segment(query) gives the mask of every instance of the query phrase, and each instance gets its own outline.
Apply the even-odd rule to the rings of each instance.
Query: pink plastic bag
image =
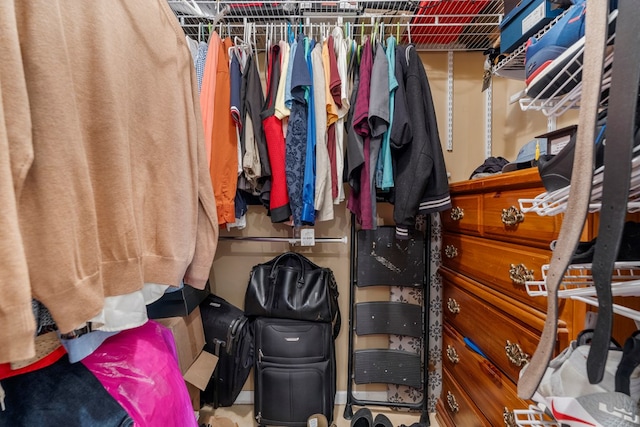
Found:
[[[135,421],[135,425],[139,427],[153,426],[174,427],[197,427],[197,423],[188,392],[177,361],[177,354],[173,337],[169,329],[153,321],[149,321],[142,326],[121,332],[109,338],[95,351],[81,362],[95,375],[109,393],[119,402]]]

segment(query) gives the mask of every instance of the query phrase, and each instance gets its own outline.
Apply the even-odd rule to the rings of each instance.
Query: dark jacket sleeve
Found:
[[[393,123],[390,136],[390,146],[395,149],[400,149],[411,143],[411,127],[409,121],[404,76],[404,70],[406,67],[405,55],[404,50],[407,46],[396,46],[396,52],[395,77],[398,82],[398,86],[395,93],[394,102],[394,113],[392,121]]]
[[[410,145],[403,150],[397,157],[397,173],[394,216],[397,238],[409,238],[409,229],[414,227],[416,214],[420,211],[425,213],[442,210],[450,207],[450,201],[448,193],[448,183],[446,189],[446,196],[441,195],[429,194],[430,187],[436,184],[430,182],[436,174],[433,169],[439,168],[438,174],[444,173],[446,185],[446,172],[442,158],[441,148],[437,149],[440,145],[435,113],[423,65],[414,48],[410,46],[406,49],[405,74],[405,86],[409,121],[411,125],[412,137]],[[424,200],[437,205],[437,209],[421,209],[421,204]]]

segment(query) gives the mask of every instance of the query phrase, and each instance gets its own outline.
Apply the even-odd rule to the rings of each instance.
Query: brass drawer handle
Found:
[[[455,413],[459,412],[459,406],[455,397],[451,392],[452,391],[447,391],[447,401],[449,408],[451,412]]]
[[[452,298],[448,298],[447,305],[447,306],[449,310],[452,314],[458,314],[460,311],[460,306],[456,300]]]
[[[513,411],[509,411],[507,407],[504,407],[503,416],[503,420],[506,427],[517,427],[517,425]]]
[[[519,367],[524,365],[529,362],[530,356],[524,352],[521,348],[518,343],[512,343],[507,339],[505,347],[505,352],[508,359],[511,363]]]
[[[460,221],[464,216],[464,211],[462,208],[458,207],[453,207],[450,212],[450,216],[453,221]]]
[[[453,346],[449,345],[447,345],[446,354],[451,363],[455,364],[459,363],[459,357],[456,350]]]
[[[512,227],[524,221],[524,214],[514,206],[512,206],[507,209],[503,209],[501,216],[502,223],[507,226]]]
[[[527,281],[534,281],[534,271],[529,269],[522,263],[517,265],[513,264],[510,264],[509,275],[510,279],[515,283],[521,285],[525,285]]]
[[[458,251],[456,247],[453,245],[447,245],[445,248],[444,253],[445,251],[445,256],[450,259],[454,258],[458,255]]]

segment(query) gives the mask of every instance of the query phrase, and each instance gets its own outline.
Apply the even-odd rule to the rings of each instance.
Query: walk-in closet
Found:
[[[634,0],[452,0],[387,1],[109,0],[4,0],[0,2],[0,279],[0,427],[316,427],[637,426],[640,422],[639,322],[640,228],[637,175],[640,12]]]

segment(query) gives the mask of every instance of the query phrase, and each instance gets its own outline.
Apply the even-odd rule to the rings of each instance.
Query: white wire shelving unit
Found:
[[[517,426],[524,427],[562,427],[554,418],[547,414],[537,406],[533,405],[529,405],[528,409],[517,409],[513,410],[514,420]]]
[[[554,216],[565,212],[569,195],[570,185],[552,192],[544,192],[531,199],[524,198],[519,200],[519,204],[523,213],[533,212],[541,216]],[[632,161],[632,168],[630,182],[630,189],[627,207],[628,213],[635,213],[640,212],[640,146],[634,147],[634,157]],[[589,209],[591,213],[600,211],[601,206],[603,177],[604,167],[600,167],[594,171]]]
[[[526,43],[495,64],[492,71],[494,75],[523,81],[523,90],[511,98],[512,103],[517,101],[522,111],[540,111],[552,121],[572,109],[580,108],[584,44],[582,39],[582,44],[573,53],[567,52],[566,64],[559,68],[557,73],[545,87],[535,93],[524,86],[525,74]],[[592,263],[569,265],[558,288],[558,298],[570,299],[582,302],[594,307],[599,306],[592,274]],[[519,199],[519,205],[523,213],[531,212],[543,216],[554,216],[566,212],[569,195],[570,185],[552,192],[544,192],[533,198]],[[640,260],[634,261],[616,262],[611,279],[612,296],[640,296]],[[522,427],[558,427],[562,426],[546,409],[541,401],[536,405],[529,405],[528,409],[513,409],[513,418],[515,425]],[[640,147],[635,147],[627,210],[630,213],[640,212]],[[614,57],[613,43],[615,39],[615,31],[610,31],[601,88],[600,107],[604,108],[608,104],[612,65]],[[599,212],[602,206],[603,178],[604,166],[594,170],[589,208],[590,213]],[[533,297],[547,297],[546,282],[550,264],[541,265],[542,280],[525,282],[526,292]],[[614,313],[631,319],[640,325],[640,311],[614,303],[612,309]],[[566,10],[533,36],[538,40],[566,14]],[[612,28],[618,13],[616,9],[609,16],[610,29]]]
[[[574,299],[588,304],[597,307],[598,303],[592,276],[592,265],[589,263],[569,265],[558,290],[558,297]],[[612,296],[638,296],[640,292],[640,261],[636,262],[616,262],[611,281]],[[543,281],[527,281],[525,284],[527,292],[530,296],[547,296],[546,279],[549,268],[548,263],[541,267]],[[640,323],[640,312],[617,304],[613,304],[613,312],[629,318]]]
[[[258,48],[264,47],[263,40],[274,30],[276,34],[288,25],[295,26],[307,32],[314,32],[321,24],[342,25],[357,41],[362,34],[370,35],[376,27],[388,35],[399,36],[401,42],[411,42],[421,51],[443,50],[448,51],[483,51],[493,46],[499,36],[499,26],[504,14],[503,0],[443,0],[409,1],[374,1],[370,0],[350,1],[307,1],[295,0],[260,2],[246,0],[234,1],[212,0],[167,0],[187,35],[206,38],[209,31],[217,30],[221,35],[242,36],[247,25],[251,23]]]
[[[598,303],[591,273],[591,264],[577,264],[568,266],[558,291],[558,297],[581,301],[587,304],[597,307]],[[544,192],[532,199],[520,199],[519,204],[523,213],[533,212],[541,216],[552,216],[565,213],[570,189],[568,186],[552,192]],[[640,296],[640,260],[636,262],[617,262],[611,280],[612,296]],[[631,213],[640,212],[640,146],[636,146],[634,150],[627,211]],[[589,210],[592,213],[600,211],[602,198],[602,187],[604,167],[600,167],[594,172]],[[542,281],[529,281],[525,283],[526,289],[530,296],[546,296],[546,275],[550,265],[542,265]],[[640,312],[614,303],[613,308],[614,313],[633,319],[636,323],[640,325]]]
[[[535,94],[528,93],[527,88],[515,95],[513,101],[517,100],[522,111],[539,111],[548,117],[558,117],[564,114],[569,110],[579,108],[580,104],[582,84],[581,79],[583,65],[584,39],[577,43],[582,45],[567,58],[567,62],[556,74],[546,87]],[[526,44],[524,44],[495,65],[493,72],[495,75],[522,80],[525,80],[525,70]],[[615,38],[615,31],[608,38],[609,47],[606,56],[601,90],[602,92],[600,103],[604,107],[608,102],[608,96],[611,78],[611,65],[613,61],[613,50],[612,45]],[[537,33],[533,38],[540,39],[559,20],[568,12],[564,11]],[[613,10],[609,17],[609,23],[612,27],[617,17],[617,10]]]
[[[525,75],[524,66],[525,60],[526,44],[522,44],[512,52],[507,55],[503,58],[494,66],[492,71],[494,75],[507,78],[521,80],[525,81]],[[532,37],[538,39],[552,27],[567,11],[557,16],[540,30]]]

